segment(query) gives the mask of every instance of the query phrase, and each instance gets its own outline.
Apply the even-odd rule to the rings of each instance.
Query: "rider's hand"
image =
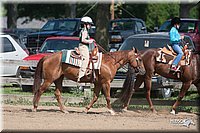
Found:
[[[184,36],[181,36],[181,40],[185,39],[184,38]]]
[[[94,42],[94,39],[90,39],[90,44]]]

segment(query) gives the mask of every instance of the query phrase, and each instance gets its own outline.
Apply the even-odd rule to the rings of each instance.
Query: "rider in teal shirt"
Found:
[[[179,35],[178,30],[180,26],[180,18],[176,17],[171,20],[171,25],[172,27],[169,34],[170,36],[170,42],[173,49],[177,54],[177,56],[174,60],[172,64],[171,70],[173,71],[177,71],[177,68],[178,64],[180,61],[183,55],[182,46],[180,45],[181,39],[184,39],[184,36],[180,36],[180,33]]]

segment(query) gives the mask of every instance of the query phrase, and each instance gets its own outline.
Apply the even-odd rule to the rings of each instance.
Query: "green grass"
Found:
[[[2,87],[1,90],[1,94],[12,94],[16,95],[14,94],[19,95],[33,95],[33,93],[31,92],[26,92],[22,91],[22,89],[18,87],[14,87],[9,86],[5,87]],[[69,90],[66,92],[65,93],[66,90],[65,89],[63,93],[62,91],[61,94],[62,96],[66,96],[70,97],[71,96],[75,97],[79,97],[83,96],[83,92],[80,92],[79,90],[79,92],[75,89],[71,90]],[[53,96],[54,94],[55,89],[51,88],[49,88],[49,89],[41,95],[46,96]]]
[[[8,94],[29,96],[33,96],[33,93],[31,92],[23,92],[21,88],[17,87],[9,86],[10,85],[1,88],[1,94]],[[67,89],[62,90],[65,91],[61,93],[62,97],[84,97],[84,93],[82,92],[77,92],[77,89],[73,88],[74,89]],[[3,101],[4,104],[21,105],[32,105],[32,101],[30,101],[22,97],[21,97],[15,101],[8,99]],[[87,106],[91,100],[91,98],[84,98],[83,102],[79,103],[63,103],[67,106],[70,106],[83,107]],[[200,98],[200,97],[197,92],[190,91],[188,93],[187,91],[185,98],[184,96],[183,100],[195,100]],[[178,109],[179,110],[187,112],[199,112],[199,111],[198,107],[193,107],[189,106],[185,107],[183,106],[179,106]],[[148,110],[150,106],[146,105],[130,105],[129,108],[132,109],[137,109]],[[39,102],[39,105],[42,106],[57,106],[57,102]],[[42,96],[54,96],[54,88],[50,88],[45,92],[44,92]],[[155,106],[156,110],[160,110],[164,109],[171,110],[171,106]],[[101,104],[103,105],[98,104],[94,104],[94,108],[102,107],[106,107],[106,104]],[[177,97],[177,93],[174,97],[166,98],[163,100],[176,100],[178,96]],[[118,108],[122,105],[114,104],[113,103],[112,107],[117,108]],[[100,97],[105,97],[102,95],[100,95]],[[140,98],[145,98],[143,97],[137,97]],[[135,99],[135,94],[134,97]]]

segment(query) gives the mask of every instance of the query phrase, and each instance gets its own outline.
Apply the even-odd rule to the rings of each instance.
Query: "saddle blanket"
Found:
[[[79,58],[75,58],[74,56],[70,56],[72,55],[70,54],[76,50],[62,50],[62,62],[69,64],[74,66],[81,67],[82,64],[82,60]],[[102,58],[102,53],[100,52],[101,53],[97,53],[97,60],[92,61],[94,62],[94,69],[100,69]],[[92,64],[91,62],[89,68],[92,69]]]

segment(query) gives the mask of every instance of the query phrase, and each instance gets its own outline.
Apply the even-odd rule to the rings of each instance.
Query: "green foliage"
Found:
[[[190,18],[198,18],[198,14],[199,10],[197,6],[196,6],[190,10]]]
[[[129,18],[135,16],[135,17],[143,19],[146,23],[148,28],[152,29],[157,26],[159,27],[164,21],[175,16],[179,16],[179,10],[180,6],[178,2],[176,3],[161,3],[163,4],[155,3],[126,3],[118,2],[120,3],[115,3],[115,18]],[[21,17],[29,17],[30,19],[26,21],[28,22],[30,20],[35,19],[33,18],[40,20],[52,18],[60,18],[69,17],[70,15],[70,4],[66,2],[67,3],[51,3],[47,4],[27,3],[22,3],[18,4],[18,18]],[[86,3],[77,3],[76,6],[76,17],[83,17],[83,15],[96,3],[94,2],[90,2]],[[87,15],[89,16],[96,22],[97,11],[97,7],[96,6],[90,10]],[[198,18],[198,9],[196,5],[196,7],[191,8],[189,17],[194,18]],[[6,6],[7,4],[2,5],[2,7],[1,12],[3,9],[3,15],[6,14]]]
[[[0,5],[0,16],[5,16],[7,11],[6,11],[5,7],[1,4]]]
[[[151,28],[152,30],[155,27],[159,27],[162,23],[168,19],[173,17],[175,16],[179,16],[179,4],[148,4],[147,10],[148,14],[146,16],[146,23],[147,27]]]
[[[19,4],[18,7],[18,17],[29,17],[30,19],[31,20],[35,18],[36,19],[43,20],[41,19],[50,18],[63,18],[65,15],[65,11],[66,5],[64,4]]]

